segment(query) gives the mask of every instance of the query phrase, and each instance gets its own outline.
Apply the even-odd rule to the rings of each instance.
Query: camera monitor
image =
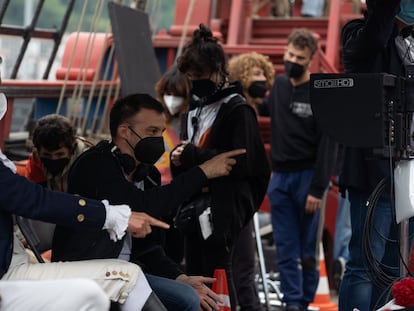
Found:
[[[313,114],[317,123],[326,134],[338,142],[351,147],[374,148],[385,148],[398,143],[395,132],[400,130],[394,127],[395,118],[399,118],[397,112],[402,110],[400,95],[400,86],[399,79],[392,75],[382,73],[380,74],[311,74],[311,82],[310,97]]]

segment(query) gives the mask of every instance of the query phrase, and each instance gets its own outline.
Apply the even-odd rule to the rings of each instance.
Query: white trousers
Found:
[[[134,310],[140,310],[145,303],[152,291],[146,279],[139,266],[120,259],[104,259],[70,262],[37,263],[35,264],[29,262],[29,256],[19,242],[15,239],[12,262],[7,272],[3,277],[1,281],[42,281],[46,280],[50,281],[72,279],[88,279],[92,280],[99,285],[110,299],[120,303],[125,304],[127,308],[122,308],[129,311],[128,304],[128,300],[134,301]],[[47,294],[42,296],[43,299],[51,295]],[[52,300],[60,296],[52,296]],[[65,308],[60,310],[67,310]]]
[[[62,280],[32,281],[0,281],[0,292],[1,298],[0,307],[1,311],[54,311],[58,310],[73,311],[98,311],[109,310],[110,301],[105,293],[96,282],[86,279],[66,279]]]

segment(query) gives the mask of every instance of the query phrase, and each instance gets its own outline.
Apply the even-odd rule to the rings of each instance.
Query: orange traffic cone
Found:
[[[322,243],[321,242],[319,251],[320,255],[319,257],[320,261],[320,277],[316,294],[313,302],[310,306],[318,307],[320,311],[337,311],[338,307],[336,303],[330,301],[330,294],[328,281],[327,276],[326,266],[324,256],[324,252]]]
[[[212,289],[215,293],[219,295],[223,302],[224,303],[218,303],[219,307],[220,308],[216,311],[231,311],[231,307],[228,288],[226,273],[224,269],[215,269],[214,274],[214,278],[216,278],[216,280],[213,284]]]
[[[46,251],[41,254],[41,255],[45,262],[51,262],[51,260],[52,250],[50,249]]]

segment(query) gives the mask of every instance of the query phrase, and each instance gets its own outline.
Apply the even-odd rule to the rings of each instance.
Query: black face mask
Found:
[[[253,98],[264,98],[267,91],[266,81],[253,81],[250,85],[247,91],[248,91],[249,96],[250,96]]]
[[[44,166],[48,172],[50,172],[53,176],[57,176],[57,175],[62,173],[64,169],[68,164],[69,162],[69,158],[67,158],[55,159],[55,160],[47,158],[40,158],[41,161]]]
[[[217,88],[215,83],[212,80],[208,79],[202,79],[198,80],[192,80],[192,84],[191,93],[195,95],[200,98],[208,97],[209,96],[213,95],[216,91]]]
[[[304,66],[293,62],[287,61],[284,62],[285,66],[285,74],[291,78],[298,78],[302,76],[305,71],[305,67]]]
[[[162,136],[151,136],[143,138],[130,127],[129,128],[134,134],[140,138],[137,144],[133,147],[127,142],[131,147],[134,151],[135,158],[140,162],[153,165],[162,155],[165,151],[164,141]]]

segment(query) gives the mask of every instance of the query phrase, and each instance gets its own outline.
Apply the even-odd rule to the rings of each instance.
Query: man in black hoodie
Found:
[[[327,138],[323,136],[317,126],[313,117],[309,98],[310,80],[309,66],[317,49],[317,41],[312,33],[306,29],[297,29],[290,34],[284,58],[285,64],[285,74],[276,77],[268,99],[268,106],[270,112],[272,133],[271,138],[271,159],[273,174],[268,188],[268,192],[271,208],[273,230],[276,247],[276,261],[280,273],[281,289],[284,295],[283,300],[286,305],[286,310],[293,311],[307,310],[308,304],[313,301],[317,288],[320,273],[317,269],[317,235],[322,197],[327,188],[335,159],[335,149]]]

